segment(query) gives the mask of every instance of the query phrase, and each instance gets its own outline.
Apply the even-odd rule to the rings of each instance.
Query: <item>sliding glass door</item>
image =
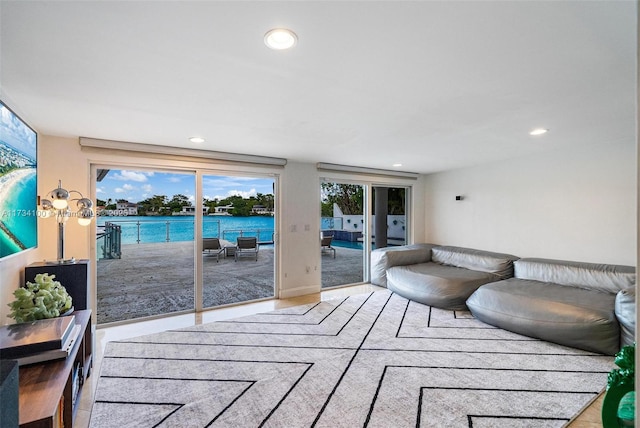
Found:
[[[226,176],[197,171],[134,170],[115,167],[94,168],[97,203],[96,266],[97,277],[96,296],[97,300],[96,313],[98,325],[147,317],[152,317],[274,297],[275,293],[274,227],[275,223],[275,179],[247,176]],[[254,242],[253,248],[239,248],[239,240]]]
[[[273,178],[265,178],[212,175],[204,175],[202,179],[203,209],[202,233],[203,245],[202,264],[203,308],[211,307],[274,297],[275,283],[274,267],[275,201],[275,183]],[[242,248],[238,248],[240,239]]]
[[[374,185],[372,195],[372,212],[373,216],[372,221],[372,244],[374,248],[381,248],[391,246],[405,245],[407,243],[408,229],[407,214],[409,211],[407,205],[409,189],[402,187],[393,187],[378,185]]]
[[[194,309],[194,222],[195,174],[191,173],[122,169],[115,167],[110,169],[98,169],[96,186],[97,226],[96,244],[97,266],[97,323],[103,324]]]
[[[404,245],[409,242],[409,213],[410,187],[371,183],[350,183],[326,180],[321,183],[321,230],[320,234],[321,254],[321,280],[322,288],[332,287],[368,281],[370,250],[377,248]]]
[[[321,264],[321,280],[322,288],[335,287],[355,283],[362,283],[365,279],[365,258],[367,254],[366,244],[368,220],[365,214],[366,200],[365,186],[361,184],[353,184],[327,181],[321,183],[321,234],[320,238]]]

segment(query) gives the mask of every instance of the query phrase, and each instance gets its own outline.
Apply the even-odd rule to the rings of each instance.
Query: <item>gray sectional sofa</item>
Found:
[[[393,247],[374,250],[371,257],[372,284],[386,287],[404,297],[427,305],[454,310],[469,309],[476,318],[486,323],[521,334],[581,349],[612,355],[624,345],[633,343],[635,335],[635,290],[636,276],[634,267],[530,258],[520,259],[516,256],[473,249],[429,244],[418,244],[409,246]]]
[[[396,293],[415,301],[428,305],[447,309],[460,310],[466,309],[466,300],[480,285],[513,277],[513,262],[517,257],[510,255],[453,246],[437,246],[429,244],[419,244],[414,246],[402,247],[393,247],[372,251],[372,283],[385,286]]]

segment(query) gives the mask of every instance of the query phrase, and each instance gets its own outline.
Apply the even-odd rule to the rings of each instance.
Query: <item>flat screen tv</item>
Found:
[[[0,100],[0,259],[37,246],[37,133],[16,115],[4,102]]]

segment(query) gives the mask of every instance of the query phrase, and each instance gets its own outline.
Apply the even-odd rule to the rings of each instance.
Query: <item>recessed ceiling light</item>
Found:
[[[529,132],[529,135],[535,136],[542,135],[548,132],[550,130],[542,128],[541,128],[537,128]]]
[[[400,167],[403,165],[400,163],[395,163],[391,166],[396,167]]]
[[[204,138],[200,137],[192,137],[188,139],[193,143],[202,143],[206,140]]]
[[[270,48],[275,50],[279,50],[288,49],[294,46],[297,42],[297,35],[292,31],[287,29],[281,28],[277,28],[269,31],[265,34],[264,39],[265,44]]]

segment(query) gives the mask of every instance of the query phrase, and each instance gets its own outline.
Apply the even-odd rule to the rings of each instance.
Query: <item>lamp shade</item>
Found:
[[[79,209],[88,208],[92,208],[93,204],[93,203],[90,199],[82,197],[83,198],[78,199],[76,204]]]
[[[55,208],[54,208],[52,203],[50,200],[46,199],[42,199],[41,202],[41,209],[38,214],[41,218],[48,218],[54,215]]]
[[[78,216],[78,223],[83,226],[87,226],[91,223],[93,216],[93,210],[90,208],[86,207],[80,209],[77,214]]]
[[[50,196],[53,207],[57,209],[64,209],[68,206],[69,192],[61,187],[59,187],[51,191]]]
[[[86,226],[90,225],[91,221],[91,218],[85,218],[79,217],[78,219],[78,223],[82,226]]]

